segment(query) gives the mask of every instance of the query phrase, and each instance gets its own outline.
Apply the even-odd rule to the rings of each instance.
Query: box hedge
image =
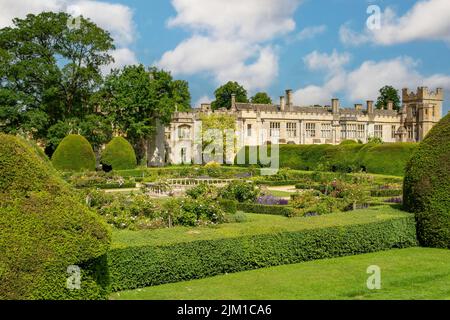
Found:
[[[91,145],[83,136],[71,134],[64,138],[57,147],[51,159],[53,166],[60,171],[95,171],[96,159]]]
[[[339,145],[279,145],[280,154],[279,159],[280,168],[288,168],[298,170],[305,170],[309,171],[313,170],[324,171],[345,172],[349,173],[363,171],[370,173],[400,176],[403,176],[406,164],[417,145],[416,143],[388,143],[380,144],[370,143],[365,145],[356,143],[347,143]],[[245,152],[246,156],[246,163],[249,163],[249,146],[240,150],[240,153]]]
[[[112,291],[117,291],[202,278],[223,274],[292,263],[297,263],[310,260],[328,258],[372,252],[394,248],[402,248],[416,245],[414,217],[410,216],[403,216],[370,223],[310,229],[293,232],[282,232],[209,240],[201,240],[163,245],[154,245],[134,246],[112,249],[108,256],[108,261]]]
[[[287,206],[277,205],[266,205],[251,203],[239,203],[238,202],[237,207],[238,210],[250,213],[267,214],[274,215],[278,215],[287,217],[291,217],[295,216],[295,210],[292,208]]]
[[[415,213],[417,224],[417,233],[420,243],[424,246],[444,248],[450,248],[450,114],[442,119],[437,125],[432,128],[419,147],[408,164],[404,181],[404,205],[406,210]]]
[[[137,162],[135,152],[132,146],[125,138],[121,137],[115,137],[108,143],[102,153],[101,158],[101,163],[112,167],[113,170],[125,170],[132,169],[136,168]]]
[[[106,299],[108,292],[108,282],[105,255],[110,245],[110,232],[105,222],[94,212],[89,210],[75,191],[61,179],[49,163],[43,160],[29,143],[17,137],[0,134],[0,299]],[[81,290],[70,290],[65,287],[68,276],[67,268],[72,265],[78,265],[81,269]]]

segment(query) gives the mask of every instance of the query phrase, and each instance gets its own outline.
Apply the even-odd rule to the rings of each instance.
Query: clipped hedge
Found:
[[[294,170],[348,172],[357,172],[364,170],[369,173],[403,176],[406,164],[417,145],[416,143],[389,143],[379,144],[371,143],[367,144],[349,143],[344,143],[340,145],[279,145],[280,154],[279,157],[280,168],[289,168]],[[249,146],[238,151],[246,153],[246,164],[249,160]]]
[[[237,209],[248,213],[267,214],[274,215],[278,215],[287,217],[291,217],[295,216],[295,210],[292,208],[287,206],[277,205],[266,205],[251,203],[238,203],[237,205]]]
[[[306,261],[372,252],[394,248],[416,246],[414,217],[403,216],[376,222],[335,227],[308,229],[295,232],[284,232],[209,240],[202,240],[157,246],[136,246],[112,249],[108,255],[108,262],[111,279],[112,290],[117,291],[188,280],[204,278],[222,274]]]
[[[101,158],[101,163],[112,167],[113,170],[127,170],[136,168],[137,162],[135,152],[132,146],[125,138],[121,137],[115,137],[108,143],[102,153]]]
[[[404,181],[404,206],[406,210],[415,213],[417,224],[417,235],[420,242],[423,246],[445,248],[450,248],[450,114],[446,116],[436,125],[432,129],[422,142],[417,150],[408,164]]]
[[[108,281],[105,255],[110,243],[110,234],[106,223],[94,212],[88,209],[74,190],[60,178],[49,162],[43,160],[29,143],[17,137],[0,134],[0,299],[105,299],[108,294]],[[68,276],[67,268],[74,264],[81,268],[81,290],[70,290],[65,287]]]
[[[400,196],[403,194],[403,190],[401,189],[379,189],[377,190],[371,190],[370,193],[371,197],[391,197]]]
[[[64,171],[95,171],[96,159],[91,145],[83,136],[71,134],[64,138],[57,147],[51,159],[53,165],[57,170]]]
[[[237,201],[225,199],[219,199],[218,202],[221,208],[226,212],[231,214],[235,214],[237,211]]]

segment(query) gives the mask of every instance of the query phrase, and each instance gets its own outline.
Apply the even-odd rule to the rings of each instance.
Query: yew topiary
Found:
[[[118,170],[135,169],[137,162],[135,152],[131,144],[127,140],[122,137],[115,137],[112,141],[107,144],[102,154],[101,159],[101,163],[108,166],[111,166],[113,170]]]
[[[96,160],[91,144],[83,136],[71,134],[64,138],[59,144],[52,157],[53,166],[58,170],[63,171],[91,171],[95,170]]]
[[[429,247],[450,248],[450,114],[445,117],[436,125],[432,129],[415,152],[407,165],[404,183],[404,206],[406,210],[414,213],[416,217],[418,239],[421,245]]]
[[[87,208],[82,198],[66,183],[58,175],[49,162],[45,162],[29,144],[21,138],[0,134],[0,299],[107,299],[109,287],[105,256],[110,244],[110,232],[105,222],[94,212]],[[72,275],[76,281],[77,274],[68,267],[75,266],[71,268],[80,268],[80,288],[71,290],[67,285],[68,278]]]

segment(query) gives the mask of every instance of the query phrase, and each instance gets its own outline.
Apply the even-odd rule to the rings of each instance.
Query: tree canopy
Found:
[[[81,119],[94,112],[91,102],[92,94],[98,89],[102,82],[101,67],[107,65],[114,60],[108,52],[114,48],[113,41],[108,32],[104,31],[89,20],[80,17],[80,23],[79,28],[69,28],[67,23],[70,16],[65,13],[46,12],[36,15],[30,14],[24,19],[13,19],[13,27],[4,28],[0,30],[0,122],[2,126],[1,130],[10,133],[24,132],[31,135],[37,139],[46,139],[50,127],[74,117]]]
[[[143,65],[132,65],[119,70],[115,70],[106,78],[104,87],[99,94],[100,98],[98,99],[102,112],[109,114],[115,129],[125,134],[128,140],[135,146],[139,160],[145,156],[146,143],[145,141],[148,136],[154,134],[158,120],[163,124],[169,123],[172,115],[175,110],[182,111],[190,108],[190,95],[187,81],[178,80],[174,80],[169,72],[152,67],[147,70]]]
[[[401,103],[398,91],[393,87],[391,86],[385,86],[379,90],[379,96],[376,103],[376,108],[379,109],[387,109],[388,102],[391,101],[393,102],[393,109],[396,110],[400,110],[401,106]]]
[[[258,92],[250,99],[251,103],[258,104],[272,104],[272,100],[269,95],[265,92]]]
[[[236,93],[236,102],[246,103],[249,102],[247,96],[247,92],[245,88],[237,82],[229,81],[229,82],[215,90],[215,98],[216,100],[212,102],[211,107],[214,111],[221,108],[225,108],[230,109],[231,107],[231,95]]]

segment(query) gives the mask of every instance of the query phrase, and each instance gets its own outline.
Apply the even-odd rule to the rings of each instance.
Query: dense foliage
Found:
[[[116,137],[108,143],[102,153],[101,158],[101,163],[112,167],[113,170],[117,170],[134,169],[136,166],[136,156],[133,148],[129,142],[125,138],[121,137]]]
[[[250,235],[240,234],[233,237],[225,237],[221,239],[215,239],[179,242],[162,245],[148,245],[113,248],[108,257],[108,262],[113,291],[117,291],[214,276],[220,274],[229,273],[311,260],[358,254],[394,248],[414,246],[416,242],[413,217],[404,216],[360,224],[355,218],[355,224],[322,228],[318,227],[288,232],[278,232]]]
[[[30,143],[16,137],[0,134],[0,267],[0,299],[95,299],[106,298],[108,291],[108,281],[106,276],[105,255],[110,243],[110,237],[106,224],[92,211],[85,206],[82,199],[59,177],[54,169],[38,155],[35,149],[30,147]],[[72,264],[81,268],[81,290],[69,290],[66,286],[68,275],[67,270]]]
[[[398,90],[391,86],[385,86],[379,90],[379,96],[375,105],[377,109],[387,109],[387,106],[389,101],[393,102],[393,110],[400,110],[401,106],[401,102]]]
[[[220,108],[231,109],[231,104],[232,94],[236,94],[236,102],[241,103],[247,103],[248,101],[247,94],[247,90],[243,86],[236,82],[230,81],[229,82],[220,87],[215,90],[215,99],[212,103],[211,106],[213,110],[222,109]]]
[[[91,145],[82,135],[69,135],[61,141],[57,148],[52,156],[52,163],[55,168],[61,171],[91,171],[95,170],[96,164],[96,159]]]
[[[364,145],[355,143],[336,145],[280,145],[280,167],[298,170],[311,170],[341,172],[358,172],[363,171],[380,174],[403,176],[406,164],[417,145],[416,143],[395,143],[385,144],[369,143]],[[249,148],[245,147],[240,152],[246,152],[246,160],[248,164],[248,156]]]
[[[250,98],[251,103],[256,104],[272,104],[272,100],[269,95],[265,92],[259,92]]]
[[[106,78],[104,86],[98,94],[99,98],[98,102],[103,112],[109,114],[116,129],[125,134],[136,150],[138,161],[145,158],[146,140],[154,134],[159,120],[161,124],[166,124],[170,121],[172,113],[176,110],[181,111],[190,109],[190,95],[187,81],[174,80],[170,73],[154,67],[147,69],[142,65],[125,66],[119,70],[115,70]]]
[[[431,130],[414,154],[407,166],[404,183],[404,205],[406,210],[415,213],[417,224],[417,233],[420,243],[425,246],[446,248],[450,248],[450,115],[447,115]]]
[[[79,28],[68,28],[68,20],[72,18],[66,13],[43,12],[37,15],[30,14],[24,19],[14,19],[12,27],[0,29],[0,128],[3,132],[14,133],[22,132],[30,135],[36,139],[59,139],[52,134],[58,131],[54,126],[61,126],[59,122],[65,122],[74,117],[83,122],[89,114],[96,114],[92,99],[102,82],[101,68],[113,61],[110,50],[114,49],[113,40],[108,33],[87,19],[79,18]]]

